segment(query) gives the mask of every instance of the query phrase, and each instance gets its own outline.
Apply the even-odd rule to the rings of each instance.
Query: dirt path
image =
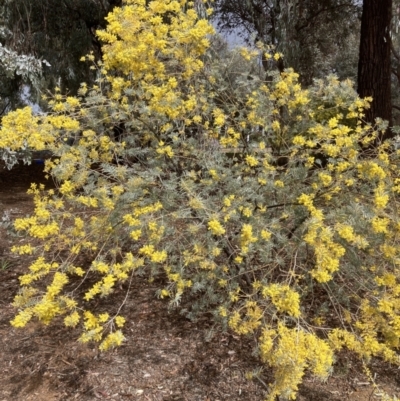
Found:
[[[0,373],[0,401],[134,400],[155,401],[260,401],[266,397],[266,386],[262,383],[269,380],[267,370],[262,373],[259,380],[246,380],[246,373],[259,368],[260,364],[252,354],[252,339],[244,339],[225,333],[214,332],[206,318],[195,323],[189,321],[174,311],[168,311],[167,303],[155,297],[157,283],[150,284],[144,279],[138,277],[131,290],[130,296],[122,312],[129,320],[125,327],[126,341],[122,347],[107,353],[99,353],[94,346],[77,344],[78,330],[67,330],[59,322],[46,327],[33,322],[24,330],[13,329],[8,323],[15,312],[11,303],[18,289],[18,277],[29,262],[27,258],[16,257],[8,252],[11,244],[24,242],[23,238],[8,234],[5,229],[0,227]],[[306,379],[297,398],[301,401],[374,400],[382,399],[362,375],[360,366],[344,355],[335,367],[335,371],[325,384]],[[46,182],[40,164],[27,167],[20,166],[10,172],[0,169],[0,219],[8,214],[12,218],[28,214],[32,209],[32,202],[26,191],[32,181]],[[377,365],[377,380],[391,395],[400,394],[400,376],[396,368],[384,370]],[[102,304],[112,311],[125,296],[125,289],[121,288]]]

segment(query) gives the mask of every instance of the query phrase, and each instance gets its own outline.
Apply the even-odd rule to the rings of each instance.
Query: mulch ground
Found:
[[[263,368],[253,353],[255,340],[218,331],[206,317],[195,322],[191,322],[179,314],[179,310],[169,310],[167,301],[156,298],[157,282],[150,283],[143,277],[135,277],[122,313],[127,319],[124,331],[127,340],[120,348],[104,353],[99,352],[93,344],[78,344],[79,330],[66,329],[58,320],[47,327],[33,321],[24,329],[14,329],[8,324],[16,312],[11,302],[18,291],[18,276],[24,272],[29,262],[29,257],[17,257],[9,252],[11,245],[26,241],[0,226],[0,401],[134,400],[167,401],[260,401],[265,399],[267,392],[266,384],[271,378],[268,369],[264,368],[258,379],[246,380],[246,373]],[[365,378],[357,361],[349,355],[343,355],[339,359],[331,376],[325,384],[307,377],[300,389],[298,401],[378,400],[383,398]],[[0,167],[0,223],[3,216],[18,217],[32,212],[32,198],[25,193],[31,182],[45,182],[48,187],[54,185],[45,179],[42,173],[43,165],[16,166],[11,172]],[[400,371],[394,367],[383,367],[377,361],[373,368],[377,383],[391,395],[400,395]],[[115,311],[126,296],[126,288],[120,286],[113,295],[97,306],[100,310]]]

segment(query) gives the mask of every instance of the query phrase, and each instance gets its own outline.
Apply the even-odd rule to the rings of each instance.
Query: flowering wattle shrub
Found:
[[[128,0],[108,16],[108,28],[97,33],[103,43],[104,60],[97,65],[99,79],[94,88],[82,84],[78,97],[67,97],[58,92],[49,100],[50,114],[36,117],[28,107],[4,116],[0,133],[0,148],[15,150],[23,148],[51,150],[55,157],[46,162],[45,170],[59,183],[55,191],[32,185],[35,209],[32,216],[15,220],[15,229],[35,239],[31,245],[13,246],[14,253],[35,255],[35,260],[20,279],[21,288],[13,303],[18,311],[11,325],[22,328],[33,318],[47,324],[61,315],[66,326],[82,326],[81,342],[97,341],[101,350],[122,344],[124,316],[87,308],[88,300],[111,295],[118,282],[132,282],[138,273],[165,278],[158,294],[178,307],[182,298],[193,299],[183,312],[190,317],[210,311],[221,326],[241,335],[256,335],[260,359],[275,372],[268,399],[273,400],[279,395],[293,400],[306,370],[323,379],[329,375],[337,352],[345,347],[367,362],[374,356],[397,365],[400,330],[399,238],[400,220],[397,212],[400,188],[399,155],[388,142],[376,145],[383,123],[373,127],[362,124],[363,111],[372,99],[358,99],[350,81],[339,82],[333,75],[304,91],[295,72],[259,74],[258,52],[277,58],[281,55],[243,49],[216,52],[211,45],[213,30],[207,21],[200,19],[188,1]],[[94,283],[80,299],[73,290],[89,277]],[[81,255],[92,256],[91,264],[82,266],[78,264]]]

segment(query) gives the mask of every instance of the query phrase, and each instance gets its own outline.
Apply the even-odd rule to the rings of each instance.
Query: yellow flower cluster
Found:
[[[257,237],[253,236],[253,228],[251,224],[244,224],[241,231],[240,238],[240,245],[242,254],[246,254],[249,250],[249,248],[250,244],[255,242],[259,239]]]
[[[268,396],[267,401],[274,401],[279,394],[287,399],[295,399],[298,386],[301,382],[305,372],[308,367],[313,373],[321,378],[326,378],[329,374],[333,361],[333,353],[329,345],[326,341],[320,339],[311,333],[308,333],[298,328],[289,329],[282,324],[279,324],[277,329],[264,328],[260,340],[260,348],[261,358],[269,365],[274,368],[275,383]]]
[[[269,297],[271,301],[278,311],[285,313],[296,318],[300,316],[300,297],[298,293],[290,288],[288,285],[271,284],[262,288],[261,292],[264,297]]]
[[[220,236],[224,234],[226,232],[224,228],[218,220],[214,219],[213,219],[208,222],[208,229],[215,235]]]
[[[167,145],[165,146],[163,141],[162,140],[159,144],[159,146],[156,151],[160,154],[162,155],[164,154],[171,158],[174,156],[174,153],[170,145]]]
[[[261,321],[263,314],[262,309],[258,306],[256,302],[252,301],[248,301],[245,305],[244,310],[244,317],[242,317],[238,311],[234,311],[229,318],[228,323],[230,328],[239,334],[246,334],[253,333],[261,325]]]
[[[361,236],[354,233],[354,228],[351,226],[347,224],[341,224],[339,223],[335,225],[335,228],[340,237],[360,248],[362,249],[367,247],[368,246],[368,242]]]

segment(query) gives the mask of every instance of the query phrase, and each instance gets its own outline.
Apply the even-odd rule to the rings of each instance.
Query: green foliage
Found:
[[[8,259],[4,258],[0,258],[0,270],[3,271],[8,270],[12,265],[12,264]]]
[[[211,45],[213,28],[183,1],[129,0],[109,15],[107,29],[98,33],[103,43],[103,62],[96,65],[100,77],[93,88],[82,83],[78,97],[64,97],[58,90],[49,101],[50,114],[36,117],[28,107],[5,115],[0,132],[0,148],[51,150],[56,157],[46,163],[46,171],[59,183],[56,191],[32,185],[35,207],[34,215],[15,220],[15,229],[36,239],[31,245],[14,246],[13,252],[37,256],[20,280],[22,287],[13,304],[20,310],[11,324],[22,328],[34,317],[46,324],[61,315],[66,326],[82,326],[81,342],[98,341],[102,350],[122,344],[124,317],[88,308],[88,300],[111,295],[117,283],[134,281],[136,273],[163,279],[158,295],[177,307],[184,304],[189,318],[210,311],[221,326],[241,335],[255,335],[258,340],[257,351],[262,361],[275,372],[268,401],[280,395],[293,400],[306,370],[321,378],[329,376],[336,352],[345,347],[365,361],[376,355],[391,363],[398,363],[400,322],[398,194],[400,190],[399,155],[387,144],[371,147],[384,124],[373,127],[362,124],[363,112],[371,100],[358,98],[350,81],[341,82],[332,75],[303,90],[293,70],[270,74],[267,82],[259,71],[259,56],[279,61],[280,55],[246,49],[216,51]],[[89,277],[95,282],[80,299],[74,290]],[[88,265],[79,265],[82,254],[92,258]],[[375,150],[366,159],[364,149]]]

